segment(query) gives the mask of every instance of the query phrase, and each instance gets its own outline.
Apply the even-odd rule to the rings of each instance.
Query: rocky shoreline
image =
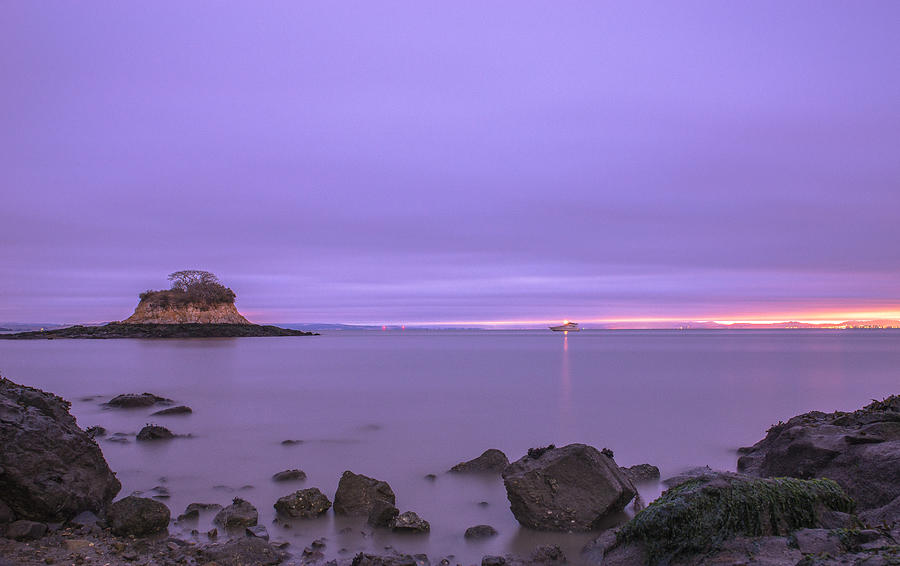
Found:
[[[101,326],[85,326],[79,325],[53,330],[24,332],[9,334],[0,334],[0,339],[16,340],[27,339],[128,339],[143,338],[152,339],[242,337],[273,337],[296,336],[313,336],[319,334],[267,325],[244,324],[190,323],[168,324],[112,322]]]
[[[500,450],[490,449],[475,459],[458,464],[447,472],[501,477],[515,518],[525,528],[562,532],[595,531],[600,535],[577,556],[565,556],[557,545],[538,546],[528,556],[483,556],[482,566],[577,563],[610,566],[624,565],[753,564],[777,566],[900,565],[900,396],[894,396],[849,413],[808,413],[773,426],[757,445],[739,450],[738,473],[699,468],[664,482],[669,489],[643,509],[634,484],[659,481],[658,470],[647,464],[625,468],[616,465],[612,451],[580,444],[534,448],[511,464]],[[170,537],[171,512],[163,502],[134,494],[114,500],[121,488],[94,439],[105,432],[80,429],[69,412],[70,403],[56,396],[0,377],[0,566],[49,564],[234,565],[315,564],[325,566],[449,566],[457,563],[453,556],[433,557],[390,550],[377,554],[329,549],[327,539],[312,540],[302,550],[270,538],[255,506],[237,497],[227,506],[193,503],[173,520],[183,535]],[[385,529],[421,537],[430,531],[429,522],[412,511],[397,509],[394,492],[386,482],[347,470],[332,498],[315,487],[297,490],[273,502],[280,523],[299,522],[329,513],[357,518],[364,530]],[[118,409],[174,405],[174,401],[145,392],[117,396],[105,404]],[[498,533],[490,524],[466,528],[465,539],[490,538]],[[202,515],[213,518],[214,529],[204,533],[183,530]],[[301,469],[276,473],[273,482],[306,479]],[[631,503],[638,512],[630,519],[621,512]],[[169,437],[147,432],[145,442]]]

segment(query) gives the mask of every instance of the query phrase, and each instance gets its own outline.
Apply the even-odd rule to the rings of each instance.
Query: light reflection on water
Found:
[[[192,437],[154,444],[100,442],[104,453],[124,484],[122,495],[164,484],[172,493],[166,502],[175,516],[193,501],[226,503],[238,495],[256,504],[273,538],[292,541],[295,553],[319,536],[328,537],[327,555],[393,546],[407,552],[426,552],[433,560],[452,553],[463,563],[478,562],[483,554],[526,553],[538,543],[560,542],[572,559],[591,536],[538,533],[519,528],[511,515],[500,478],[461,477],[442,473],[459,461],[475,457],[487,448],[501,448],[514,460],[532,446],[578,442],[614,449],[618,464],[656,463],[667,476],[697,464],[734,470],[736,448],[759,440],[770,424],[808,410],[850,410],[896,391],[900,331],[581,332],[571,335],[546,332],[339,332],[312,338],[288,338],[145,341],[132,340],[0,342],[0,372],[10,379],[57,393],[73,402],[73,412],[83,427],[96,424],[133,435],[150,420]],[[274,500],[300,487],[318,487],[331,498],[345,468],[386,480],[394,487],[401,511],[414,510],[433,524],[430,536],[401,537],[367,528],[358,520],[328,516],[312,521],[294,521],[291,530],[272,525]],[[120,411],[103,409],[98,403],[120,393],[146,390],[194,407],[192,416],[149,417],[150,410]],[[467,526],[491,523],[501,534],[493,539],[472,544],[461,537]],[[303,468],[309,480],[298,484],[273,484],[270,475],[287,468]],[[659,486],[641,488],[645,502],[659,494]],[[282,446],[284,439],[303,439],[302,445]],[[204,516],[196,528],[208,530],[210,516]],[[438,473],[433,483],[423,476]]]

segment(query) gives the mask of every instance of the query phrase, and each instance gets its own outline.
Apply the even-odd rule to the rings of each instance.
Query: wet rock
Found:
[[[860,513],[860,518],[868,523],[872,525],[883,525],[900,524],[900,495],[891,502],[886,505]]]
[[[633,484],[656,483],[660,478],[660,471],[658,467],[648,464],[639,464],[631,467],[621,467],[620,469]]]
[[[331,507],[331,503],[327,497],[321,491],[316,488],[307,488],[309,489],[299,490],[289,495],[279,498],[273,507],[280,513],[295,518],[313,518],[325,513]]]
[[[89,511],[85,511],[80,513],[70,520],[69,523],[70,525],[78,527],[88,527],[98,524],[99,518],[95,514]]]
[[[170,518],[170,511],[165,505],[153,499],[133,496],[129,496],[112,503],[107,512],[107,519],[113,533],[122,536],[144,536],[166,531]]]
[[[570,531],[581,531],[593,529],[605,518],[624,509],[636,494],[634,486],[620,470],[613,460],[594,448],[583,444],[572,444],[561,448],[553,448],[542,452],[537,458],[526,456],[507,467],[502,474],[513,514],[522,525],[539,530]]]
[[[428,566],[430,562],[425,554],[410,555],[406,554],[374,555],[361,552],[354,556],[350,566]]]
[[[835,532],[829,529],[801,529],[791,534],[793,544],[802,554],[821,554],[825,553],[835,555],[843,550],[840,538]]]
[[[218,504],[198,503],[190,503],[182,514],[178,516],[178,521],[193,521],[198,520],[201,512],[208,512],[222,509],[222,506]]]
[[[24,541],[29,540],[35,540],[44,536],[48,530],[48,526],[44,523],[26,520],[18,520],[9,524],[6,533],[7,538]]]
[[[219,566],[271,566],[282,563],[289,555],[263,539],[255,537],[244,537],[235,539],[223,544],[208,546],[199,550],[199,554],[206,562],[214,562]]]
[[[290,481],[303,481],[307,479],[306,473],[298,469],[289,469],[277,473],[272,476],[273,481],[279,482]]]
[[[260,538],[267,541],[269,540],[269,535],[265,526],[259,525],[254,526],[245,528],[245,535],[253,537]]]
[[[173,433],[164,427],[156,425],[145,425],[140,431],[137,436],[137,441],[147,441],[171,439],[175,437]]]
[[[0,525],[8,524],[15,520],[15,515],[10,507],[0,500]]]
[[[489,538],[497,535],[498,533],[491,525],[477,525],[466,529],[464,534],[464,538],[469,539],[480,539]]]
[[[139,394],[123,394],[115,397],[104,405],[117,408],[136,408],[149,407],[156,404],[160,404],[164,405],[174,403],[171,399],[160,397],[150,393],[146,393]]]
[[[103,437],[107,434],[107,430],[103,427],[97,425],[86,428],[85,432],[90,438],[94,439]]]
[[[256,525],[258,521],[258,511],[252,504],[240,498],[234,498],[232,504],[224,508],[218,512],[214,519],[215,524],[228,528],[232,528],[247,527]]]
[[[487,555],[482,558],[481,566],[503,566],[507,563],[504,557],[495,555]]]
[[[425,479],[432,482],[436,481],[437,477],[435,474],[432,473],[424,475],[424,479]]]
[[[101,512],[120,490],[121,485],[109,468],[97,444],[77,426],[75,419],[69,413],[70,403],[49,393],[16,384],[0,377],[0,492],[0,497],[20,519],[50,522],[64,522],[84,510]]]
[[[164,409],[151,413],[151,416],[160,416],[183,415],[190,414],[193,412],[191,408],[183,405],[178,405],[180,406],[171,407]]]
[[[558,545],[554,544],[540,545],[534,549],[530,556],[532,562],[544,564],[559,564],[566,563],[567,559],[565,555]]]
[[[745,537],[779,537],[804,528],[822,528],[820,517],[827,511],[850,512],[854,503],[836,483],[830,480],[802,480],[791,478],[762,479],[742,474],[719,472],[688,481],[667,491],[619,530],[614,544],[606,553],[623,548],[615,553],[621,557],[622,552],[646,554],[651,563],[685,560],[690,563],[697,554],[707,554],[721,550],[723,541]],[[783,542],[776,545],[780,549]]]
[[[497,449],[488,449],[476,458],[469,461],[459,463],[451,468],[450,471],[456,473],[500,473],[509,465],[509,461],[506,455],[501,451]]]
[[[430,524],[426,521],[418,516],[415,512],[408,511],[398,515],[393,521],[391,525],[392,530],[396,532],[415,533],[426,533],[430,531]]]
[[[662,481],[663,485],[670,488],[686,482],[690,480],[705,479],[711,479],[716,477],[720,473],[717,471],[712,469],[708,466],[704,466],[702,467],[698,467],[690,468],[674,476],[667,478]]]
[[[383,500],[376,500],[368,517],[367,523],[373,527],[382,528],[390,528],[399,514],[399,511],[393,504]]]
[[[900,496],[900,395],[895,395],[851,413],[837,412],[828,414],[816,411],[797,416],[770,428],[765,438],[750,448],[742,450],[743,454],[738,461],[738,471],[762,477],[830,478],[837,482],[857,503],[861,510],[876,509]]]
[[[281,445],[286,446],[291,446],[303,444],[304,442],[303,440],[293,439],[282,440]]]
[[[375,502],[379,500],[385,501],[391,504],[395,504],[395,495],[391,488],[386,482],[345,470],[339,482],[334,501],[334,512],[339,515],[358,516],[368,516],[371,512]]]

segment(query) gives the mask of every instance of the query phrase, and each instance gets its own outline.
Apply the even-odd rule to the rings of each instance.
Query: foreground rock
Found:
[[[501,451],[497,449],[488,449],[475,459],[457,464],[450,469],[451,472],[458,473],[501,473],[509,464],[507,456]]]
[[[289,495],[279,498],[273,507],[280,513],[295,518],[313,518],[323,514],[331,507],[331,503],[327,497],[321,491],[316,488],[307,488],[309,489],[299,490]]]
[[[396,516],[391,524],[392,530],[396,532],[415,533],[426,533],[430,531],[430,524],[425,520],[418,516],[415,512],[407,511]]]
[[[608,516],[622,511],[636,494],[636,489],[611,458],[592,447],[581,444],[572,444],[564,447],[536,450],[507,467],[502,474],[513,514],[522,525],[539,530],[570,531],[583,531],[595,528]]]
[[[214,518],[214,523],[227,528],[238,528],[254,526],[258,523],[258,511],[252,504],[240,498],[234,498],[233,503],[219,511]]]
[[[146,425],[141,429],[136,438],[139,441],[165,440],[175,438],[174,434],[166,428],[158,425]]]
[[[837,482],[857,503],[861,510],[873,510],[884,507],[884,512],[874,514],[885,520],[894,521],[900,520],[898,499],[900,495],[900,395],[881,400],[852,413],[838,412],[832,413],[812,412],[791,418],[787,423],[780,423],[769,430],[765,438],[750,448],[740,450],[743,454],[738,461],[738,471],[762,477],[830,478]]]
[[[277,482],[294,481],[305,481],[307,477],[306,473],[298,469],[289,469],[277,473],[272,476],[272,480]]]
[[[262,538],[253,536],[235,539],[224,544],[207,547],[200,550],[199,554],[206,562],[213,562],[219,566],[270,566],[279,564],[288,558],[288,554],[274,546]]]
[[[145,536],[159,533],[167,530],[170,518],[170,511],[165,505],[153,499],[133,496],[128,496],[112,504],[107,513],[108,522],[113,533],[122,536]]]
[[[121,485],[109,468],[97,444],[77,426],[75,419],[69,413],[70,403],[50,393],[16,384],[4,378],[0,378],[0,479],[0,498],[18,518],[36,521],[61,522],[70,519],[82,511],[102,512],[120,490]]]
[[[340,479],[334,499],[334,512],[339,515],[358,516],[368,516],[371,512],[376,501],[383,501],[395,505],[395,495],[391,488],[386,482],[349,471],[345,471]]]
[[[158,396],[150,393],[145,392],[140,394],[122,394],[115,397],[104,405],[116,408],[141,408],[153,406],[154,404],[168,405],[174,402],[170,399]]]
[[[725,541],[735,541],[743,537],[782,537],[804,528],[843,527],[852,524],[853,501],[835,482],[828,480],[801,480],[792,478],[762,479],[742,474],[711,472],[668,490],[613,535],[607,534],[598,541],[597,547],[588,551],[601,554],[603,564],[626,564],[693,563],[697,554],[709,555],[723,550]]]
[[[469,539],[480,539],[489,538],[497,535],[498,533],[491,525],[477,525],[466,529],[464,534],[464,538]]]

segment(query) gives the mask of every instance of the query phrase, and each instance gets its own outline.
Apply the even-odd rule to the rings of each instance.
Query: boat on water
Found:
[[[574,322],[564,321],[564,324],[557,326],[549,326],[550,330],[560,332],[576,331],[580,331],[581,329],[578,324]]]

